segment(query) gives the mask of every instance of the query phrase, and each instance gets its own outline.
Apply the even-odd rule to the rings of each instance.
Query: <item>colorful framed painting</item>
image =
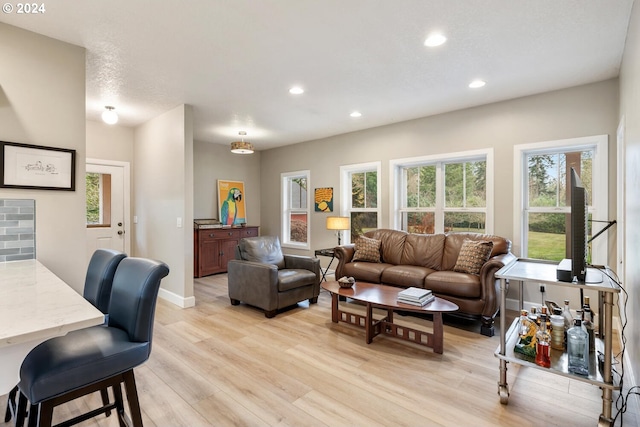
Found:
[[[324,188],[315,188],[314,200],[315,210],[317,212],[333,212],[333,187],[326,187]]]
[[[241,226],[247,224],[245,201],[245,190],[244,183],[240,181],[224,180],[218,180],[218,198],[219,220],[223,226]]]

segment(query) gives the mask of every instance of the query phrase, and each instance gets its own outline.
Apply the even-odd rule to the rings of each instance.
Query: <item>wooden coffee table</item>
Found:
[[[403,288],[357,281],[351,288],[341,288],[337,281],[322,282],[322,288],[332,293],[332,320],[335,324],[340,321],[365,328],[365,335],[367,344],[371,343],[374,337],[382,333],[432,348],[435,353],[443,354],[443,329],[442,312],[456,312],[459,307],[453,303],[437,297],[433,301],[422,307],[403,303],[397,301],[397,295]],[[426,332],[393,323],[393,311],[400,311],[433,314],[433,333]],[[341,310],[338,302],[340,296],[346,297],[364,303],[366,307],[366,316]],[[387,315],[381,319],[377,320],[373,317],[373,308],[379,308],[387,311]]]

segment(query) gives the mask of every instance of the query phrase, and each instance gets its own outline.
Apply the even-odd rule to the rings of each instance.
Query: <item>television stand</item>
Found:
[[[563,259],[558,265],[556,271],[556,280],[563,282],[573,282],[572,269],[572,259]],[[598,284],[603,282],[603,278],[602,273],[593,268],[588,267],[586,272],[585,277],[584,283],[591,284]]]

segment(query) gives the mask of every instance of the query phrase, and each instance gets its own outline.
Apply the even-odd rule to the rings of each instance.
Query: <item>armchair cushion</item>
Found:
[[[282,269],[278,271],[278,291],[282,292],[301,287],[313,284],[316,280],[316,274],[312,271],[301,269]]]
[[[255,238],[245,239],[241,239],[239,245],[240,256],[243,260],[256,262],[275,265],[280,269],[285,267],[285,262],[279,239],[277,236],[261,236]]]

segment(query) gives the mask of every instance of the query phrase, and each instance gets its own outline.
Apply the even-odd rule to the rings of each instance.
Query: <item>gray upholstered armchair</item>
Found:
[[[274,317],[279,309],[294,305],[301,301],[308,299],[310,303],[317,303],[320,287],[320,263],[318,259],[304,256],[286,255],[282,253],[279,239],[276,235],[242,238],[236,248],[235,259],[228,262],[228,291],[232,305],[237,305],[241,302],[264,309],[266,318]]]

